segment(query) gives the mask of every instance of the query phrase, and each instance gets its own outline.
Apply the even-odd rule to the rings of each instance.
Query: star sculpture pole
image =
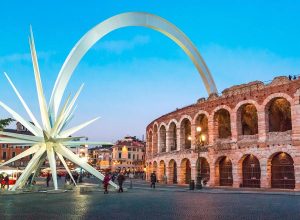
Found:
[[[46,158],[48,159],[52,175],[55,190],[58,190],[55,154],[61,161],[67,171],[74,182],[76,184],[66,163],[65,158],[78,165],[101,180],[103,180],[104,175],[99,172],[72,152],[68,147],[89,144],[106,144],[102,142],[74,141],[81,137],[70,137],[71,135],[99,119],[99,117],[96,118],[71,128],[66,128],[73,117],[76,108],[75,103],[83,87],[83,84],[78,90],[73,98],[68,97],[57,116],[51,118],[51,110],[47,105],[44,94],[42,85],[33,35],[31,27],[29,41],[33,66],[36,86],[41,117],[42,124],[39,123],[20,94],[7,74],[4,73],[6,77],[29,116],[33,124],[28,121],[4,103],[0,101],[0,106],[10,113],[14,119],[18,121],[30,131],[34,136],[0,131],[0,143],[6,143],[20,146],[31,146],[30,148],[14,157],[4,163],[0,164],[0,167],[8,164],[32,154],[33,156],[12,189],[13,191],[24,186],[32,173],[36,176]],[[118,188],[118,186],[112,182],[109,183],[116,188]]]

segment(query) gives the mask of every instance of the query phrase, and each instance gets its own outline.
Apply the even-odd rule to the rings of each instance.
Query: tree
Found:
[[[12,119],[13,118],[7,118],[5,119],[0,119],[0,130],[2,130],[6,127],[12,122],[16,120]]]

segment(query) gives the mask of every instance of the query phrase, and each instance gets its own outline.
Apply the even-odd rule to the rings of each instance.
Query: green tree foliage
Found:
[[[13,118],[7,118],[5,119],[0,119],[0,130],[2,130],[6,127],[12,122],[16,120],[12,119]]]

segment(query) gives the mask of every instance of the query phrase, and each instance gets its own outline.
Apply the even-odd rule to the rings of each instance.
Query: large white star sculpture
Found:
[[[56,154],[58,157],[74,182],[76,184],[66,163],[64,158],[66,158],[84,169],[101,180],[103,180],[104,175],[99,172],[72,152],[68,147],[89,144],[105,144],[101,142],[74,141],[81,137],[71,137],[71,135],[95,121],[97,118],[91,120],[72,128],[66,128],[73,117],[74,112],[76,108],[75,103],[83,87],[83,84],[78,90],[73,98],[68,97],[65,102],[60,111],[55,118],[51,116],[52,109],[48,108],[45,98],[42,85],[33,35],[31,28],[30,33],[29,41],[34,72],[42,124],[41,126],[6,73],[4,73],[11,86],[24,107],[30,118],[33,123],[32,124],[4,103],[0,101],[0,106],[10,113],[14,119],[18,121],[28,129],[34,136],[0,131],[0,143],[6,143],[21,146],[31,146],[30,148],[4,163],[0,164],[0,167],[6,165],[22,158],[33,154],[33,156],[19,178],[16,183],[12,188],[13,191],[19,188],[24,187],[30,175],[34,173],[33,179],[35,178],[46,158],[48,159],[51,170],[55,190],[58,190],[56,166]],[[109,183],[116,188],[118,188],[118,186],[112,182]]]

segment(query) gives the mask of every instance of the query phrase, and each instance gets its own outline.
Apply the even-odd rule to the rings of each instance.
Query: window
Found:
[[[128,151],[131,151],[133,149],[129,148],[128,147]]]
[[[139,160],[139,155],[137,155],[137,160]]]
[[[6,159],[6,152],[3,152],[2,159]]]
[[[12,152],[12,157],[15,157],[16,156],[16,152]]]
[[[119,158],[122,158],[122,154],[123,153],[119,152]]]
[[[135,160],[135,154],[133,154],[133,160]]]
[[[131,155],[132,154],[128,153],[128,159],[131,159]]]

